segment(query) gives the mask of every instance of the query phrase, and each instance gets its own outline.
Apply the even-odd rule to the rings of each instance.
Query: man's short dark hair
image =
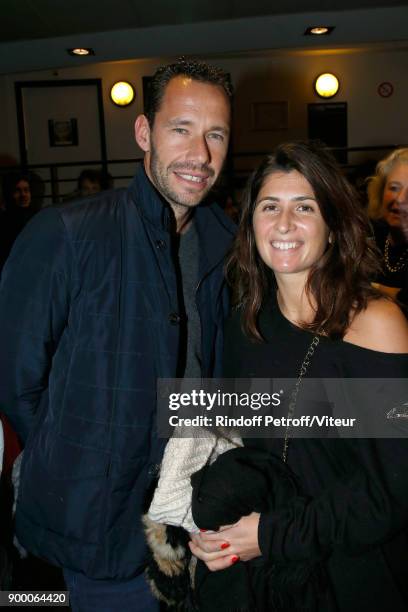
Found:
[[[182,57],[174,63],[159,67],[148,84],[144,113],[148,120],[150,127],[152,127],[154,122],[155,116],[159,109],[167,86],[170,80],[178,76],[186,76],[196,81],[213,85],[222,88],[229,100],[231,99],[233,90],[229,74],[219,68],[200,61],[192,60],[187,60]]]

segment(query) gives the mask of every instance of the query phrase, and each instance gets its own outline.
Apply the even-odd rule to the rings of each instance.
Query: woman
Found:
[[[2,187],[5,209],[1,219],[0,236],[0,272],[4,263],[8,256],[14,242],[23,228],[38,210],[39,206],[33,203],[32,196],[32,192],[33,178],[27,174],[18,172],[14,172],[4,176]]]
[[[251,178],[244,200],[241,221],[233,252],[227,264],[228,276],[232,282],[237,307],[226,326],[224,377],[275,377],[304,378],[402,378],[407,375],[408,325],[398,306],[372,289],[370,283],[376,260],[366,243],[367,222],[349,185],[332,157],[314,144],[295,143],[282,145],[260,167]],[[245,440],[248,449],[267,451],[294,473],[300,484],[299,490],[267,512],[248,512],[233,524],[225,525],[217,532],[193,535],[189,548],[212,572],[251,563],[264,564],[264,574],[274,565],[285,564],[293,570],[314,562],[324,570],[324,580],[315,582],[304,600],[304,591],[293,590],[293,601],[276,609],[354,612],[408,609],[406,570],[408,559],[408,444],[406,439],[368,439],[292,438],[288,430],[283,438]],[[256,594],[254,611],[275,609]],[[200,507],[193,504],[193,517],[199,527],[209,528],[200,519]],[[352,407],[356,416],[369,407],[358,404]],[[289,407],[293,416],[302,407],[296,402]],[[225,591],[225,610],[232,610]]]
[[[407,314],[408,300],[408,243],[402,228],[402,213],[401,204],[408,199],[408,148],[402,148],[394,151],[384,159],[377,164],[375,176],[371,177],[368,185],[369,207],[369,214],[372,219],[376,243],[382,254],[382,270],[377,279],[376,287],[383,293],[399,301],[404,307]]]

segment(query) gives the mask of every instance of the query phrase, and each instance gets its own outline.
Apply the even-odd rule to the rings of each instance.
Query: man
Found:
[[[153,610],[157,609],[142,576],[146,550],[140,518],[149,501],[148,491],[154,480],[165,444],[155,434],[156,378],[220,374],[222,318],[227,305],[221,263],[233,236],[233,226],[216,205],[198,207],[216,181],[226,156],[229,136],[231,88],[225,74],[202,63],[181,61],[158,70],[152,80],[146,114],[136,118],[135,139],[144,152],[144,161],[128,189],[108,192],[94,197],[43,211],[20,236],[5,268],[0,293],[0,347],[1,358],[0,409],[9,414],[25,445],[16,518],[17,537],[28,550],[63,568],[74,611]]]

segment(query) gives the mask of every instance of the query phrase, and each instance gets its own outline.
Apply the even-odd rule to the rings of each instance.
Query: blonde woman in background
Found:
[[[401,148],[394,151],[377,164],[375,176],[371,177],[368,185],[369,213],[373,225],[375,241],[382,254],[383,270],[374,284],[382,293],[399,301],[404,306],[405,314],[408,314],[408,242],[402,226],[402,216],[407,213],[402,210],[402,203],[408,199],[408,148]]]

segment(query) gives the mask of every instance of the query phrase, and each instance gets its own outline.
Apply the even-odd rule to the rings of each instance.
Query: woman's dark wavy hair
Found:
[[[365,308],[369,299],[378,298],[379,294],[370,285],[378,270],[377,258],[369,240],[369,223],[365,212],[359,204],[358,196],[343,174],[335,159],[321,142],[294,142],[279,145],[272,156],[268,156],[250,178],[243,197],[241,219],[236,239],[226,263],[227,278],[233,289],[233,304],[242,308],[242,325],[244,333],[252,339],[262,340],[257,323],[260,308],[275,282],[270,270],[261,259],[256,249],[253,226],[253,215],[259,192],[266,178],[276,172],[288,173],[293,170],[298,171],[310,184],[316,197],[322,216],[330,231],[332,240],[321,258],[310,271],[306,287],[307,294],[313,297],[317,306],[314,320],[309,323],[300,323],[303,328],[315,333],[323,331],[331,338],[342,338],[349,326],[351,313],[356,314]]]

